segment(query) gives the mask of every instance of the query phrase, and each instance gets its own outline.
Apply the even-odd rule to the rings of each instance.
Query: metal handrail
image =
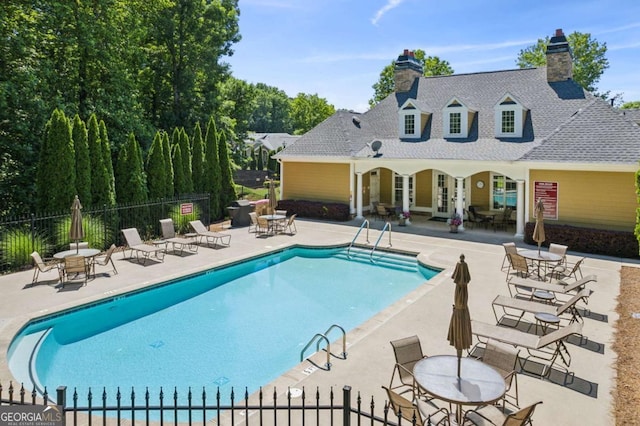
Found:
[[[388,229],[389,239],[389,244],[388,248],[392,246],[391,241],[391,223],[387,221],[384,226],[380,235],[379,236],[370,253],[370,262],[375,263],[373,259],[373,254],[383,236],[386,230],[387,231]]]
[[[331,366],[330,359],[330,354],[331,352],[330,347],[330,343],[328,339],[325,335],[320,333],[316,333],[313,337],[302,350],[300,354],[300,362],[304,361],[304,353],[307,348],[315,341],[319,338],[323,339],[327,345],[327,360],[325,366],[329,371]],[[316,352],[320,351],[319,350],[319,345],[320,343],[318,339],[316,347]]]
[[[362,223],[353,239],[350,244],[347,251],[347,256],[350,260],[350,250],[353,245],[364,227],[366,225],[367,232],[366,235],[366,239],[367,245],[369,242],[369,223],[368,219],[365,219],[363,223]]]
[[[341,354],[342,358],[345,359],[347,358],[346,345],[346,333],[344,329],[344,328],[337,324],[333,324],[325,331],[324,335],[327,336],[331,330],[332,331],[335,328],[339,328],[342,333],[342,340],[343,350]]]

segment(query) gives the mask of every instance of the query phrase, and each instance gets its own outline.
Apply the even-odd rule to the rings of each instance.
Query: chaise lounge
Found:
[[[199,220],[189,222],[191,227],[197,234],[200,241],[206,240],[207,244],[213,243],[214,247],[218,245],[226,246],[230,246],[231,235],[224,233],[209,231],[200,220]]]
[[[165,249],[162,247],[143,243],[136,228],[129,228],[121,230],[126,241],[127,246],[123,252],[126,252],[127,247],[131,252],[131,258],[134,252],[139,263],[142,258],[142,264],[145,265],[147,261],[152,255],[162,262],[164,261],[164,257]]]
[[[166,219],[161,219],[160,221],[163,238],[163,241],[171,245],[173,254],[179,251],[181,257],[185,249],[196,253],[198,249],[197,241],[191,238],[177,237],[175,231],[173,220],[170,218]]]

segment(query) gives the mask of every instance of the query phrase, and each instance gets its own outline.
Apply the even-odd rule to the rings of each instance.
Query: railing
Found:
[[[355,242],[362,230],[365,226],[366,225],[367,232],[366,235],[366,239],[367,245],[369,242],[369,220],[365,219],[363,223],[360,226],[349,246],[347,252],[347,257],[350,258],[350,252],[351,248]]]
[[[331,351],[330,347],[330,343],[328,339],[325,335],[320,333],[316,333],[305,346],[300,353],[300,361],[302,362],[304,359],[304,353],[309,347],[312,343],[316,342],[316,354],[320,349],[320,343],[323,339],[326,343],[326,355],[327,359],[325,364],[325,368],[330,371],[331,364],[330,359]]]
[[[113,243],[122,245],[121,229],[137,227],[143,239],[154,239],[162,234],[158,220],[170,217],[174,220],[178,233],[189,232],[189,221],[199,219],[209,224],[210,194],[191,194],[173,198],[169,198],[137,204],[118,205],[114,206],[82,210],[85,239],[94,248],[105,249]],[[32,264],[31,253],[36,250],[43,258],[50,257],[54,253],[69,248],[70,210],[54,214],[38,215],[16,218],[10,218],[0,221],[0,274],[20,270]],[[192,212],[186,215],[180,207],[189,203]]]
[[[375,263],[373,259],[373,256],[374,252],[378,246],[385,232],[388,231],[389,239],[389,244],[388,248],[392,246],[391,241],[391,223],[387,221],[384,226],[370,253],[370,259],[372,263]]]
[[[328,336],[330,332],[334,329],[338,329],[341,331],[342,335],[342,342],[343,350],[341,354],[342,359],[346,359],[347,358],[346,345],[346,333],[344,329],[344,328],[337,324],[332,324],[323,334],[326,336]]]
[[[310,425],[339,425],[346,426],[366,424],[394,426],[416,424],[416,421],[406,421],[395,415],[386,401],[378,405],[372,396],[370,401],[364,401],[359,391],[356,397],[355,406],[352,406],[352,388],[347,385],[342,388],[342,401],[336,396],[332,387],[328,393],[321,393],[319,387],[308,395],[305,388],[299,390],[289,388],[285,394],[279,396],[275,387],[272,394],[264,392],[262,388],[251,396],[245,388],[241,400],[236,400],[234,389],[230,390],[230,403],[221,403],[221,392],[218,387],[211,403],[205,388],[200,392],[188,391],[186,404],[178,405],[179,396],[177,390],[164,394],[161,388],[157,403],[152,403],[148,388],[138,397],[133,388],[129,393],[117,390],[115,404],[108,404],[109,398],[114,398],[103,389],[94,406],[94,397],[90,390],[86,397],[86,404],[82,406],[81,397],[75,390],[71,395],[72,403],[68,406],[66,386],[56,388],[55,401],[49,400],[45,390],[44,399],[38,397],[35,391],[29,392],[22,387],[16,389],[11,382],[7,391],[0,382],[0,406],[34,406],[57,405],[62,413],[61,425],[102,425],[113,424],[117,425],[181,423],[185,425],[212,423],[219,425]],[[426,419],[424,424],[431,425],[430,419]]]

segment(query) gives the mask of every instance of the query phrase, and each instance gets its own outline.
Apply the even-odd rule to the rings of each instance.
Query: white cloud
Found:
[[[377,11],[374,17],[371,21],[373,25],[377,25],[378,21],[382,18],[384,14],[400,5],[404,0],[388,0],[386,5]]]

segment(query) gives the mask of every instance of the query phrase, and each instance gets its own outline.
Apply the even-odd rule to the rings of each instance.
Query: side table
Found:
[[[534,314],[536,322],[536,334],[538,334],[538,326],[540,325],[541,330],[543,335],[547,333],[547,328],[548,330],[549,325],[554,324],[557,328],[560,322],[560,318],[554,314],[539,312]]]

